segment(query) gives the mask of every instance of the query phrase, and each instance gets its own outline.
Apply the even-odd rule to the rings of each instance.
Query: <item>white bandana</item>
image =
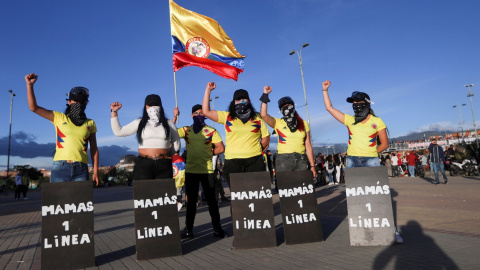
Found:
[[[148,122],[153,126],[158,126],[159,124],[159,118],[160,106],[152,106],[146,110],[149,117],[149,118]]]

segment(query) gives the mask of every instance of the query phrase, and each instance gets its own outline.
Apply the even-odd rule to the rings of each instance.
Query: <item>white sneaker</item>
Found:
[[[395,239],[396,243],[401,244],[404,242],[403,239],[398,232],[395,232]]]
[[[182,203],[177,203],[177,208],[179,212],[182,208],[183,206],[183,204]]]
[[[334,184],[331,182],[328,183],[329,186]]]
[[[23,198],[23,200],[30,200],[28,199],[30,198],[27,197]]]

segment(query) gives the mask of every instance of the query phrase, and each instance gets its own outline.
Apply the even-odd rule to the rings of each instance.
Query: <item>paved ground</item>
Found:
[[[317,187],[318,204],[321,214],[325,241],[317,243],[285,246],[278,197],[274,195],[277,248],[246,250],[232,250],[233,237],[223,239],[213,238],[207,207],[203,206],[199,207],[194,232],[196,237],[191,240],[182,240],[183,256],[136,262],[133,217],[132,187],[99,188],[94,190],[95,213],[95,225],[96,269],[322,269],[480,269],[479,249],[480,245],[480,177],[451,177],[447,185],[434,185],[427,174],[427,178],[390,178],[390,184],[393,191],[399,230],[405,240],[404,244],[385,247],[350,247],[349,242],[345,193],[345,185]],[[41,191],[29,191],[29,201],[13,201],[13,191],[7,197],[0,193],[0,269],[40,269]],[[222,226],[227,232],[232,233],[229,203],[221,203]],[[185,210],[179,213],[179,221],[182,228],[185,221]]]

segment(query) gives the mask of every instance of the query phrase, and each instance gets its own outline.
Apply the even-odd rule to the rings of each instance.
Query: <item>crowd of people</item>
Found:
[[[389,146],[385,123],[376,116],[371,107],[372,101],[367,93],[355,91],[345,100],[352,105],[354,115],[346,114],[334,108],[328,94],[332,82],[326,81],[321,84],[325,109],[338,121],[348,127],[349,137],[347,155],[314,156],[308,122],[302,119],[296,110],[294,101],[288,95],[279,99],[277,105],[283,116],[279,118],[272,117],[268,112],[269,95],[273,89],[269,86],[264,87],[260,97],[261,105],[259,114],[256,110],[248,91],[241,89],[236,90],[226,111],[210,110],[210,94],[217,87],[214,82],[207,83],[202,104],[193,105],[191,113],[192,125],[177,128],[172,120],[166,117],[160,96],[152,93],[145,98],[142,116],[122,126],[119,119],[119,110],[123,107],[120,102],[115,101],[110,105],[111,113],[111,130],[117,136],[126,136],[135,135],[138,143],[138,155],[135,160],[133,180],[143,180],[173,178],[172,156],[179,153],[181,138],[185,141],[187,150],[185,172],[185,186],[187,202],[186,224],[183,237],[194,238],[193,230],[196,211],[196,204],[200,183],[207,201],[215,237],[227,237],[221,226],[218,205],[218,194],[215,190],[216,183],[214,174],[216,170],[213,165],[213,156],[224,153],[225,159],[222,169],[223,177],[230,187],[230,173],[260,172],[274,166],[276,172],[310,170],[313,178],[327,179],[329,186],[342,182],[342,168],[380,166],[379,154]],[[56,150],[51,180],[53,182],[85,181],[89,179],[87,150],[89,146],[93,165],[93,181],[98,184],[98,166],[99,154],[96,138],[96,126],[93,120],[87,118],[85,112],[89,97],[89,89],[80,86],[72,88],[67,99],[67,107],[64,113],[49,110],[37,105],[33,86],[39,77],[33,73],[25,76],[28,102],[30,110],[53,123],[56,130]],[[267,125],[274,129],[277,135],[277,152],[273,161],[269,162],[265,155],[269,147],[270,135]],[[221,124],[225,130],[226,136],[224,143],[217,130],[205,124],[206,118]],[[174,109],[175,118],[180,114],[179,108]],[[396,231],[397,242],[403,242],[400,236]]]

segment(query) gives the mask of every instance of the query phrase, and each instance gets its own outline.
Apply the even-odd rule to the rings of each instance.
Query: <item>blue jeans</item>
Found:
[[[329,183],[334,183],[333,178],[333,173],[328,173]]]
[[[436,162],[432,162],[431,164],[431,168],[432,168],[434,172],[435,178],[436,183],[439,183],[438,171],[440,171],[443,176],[443,179],[444,181],[447,180],[447,177],[445,173],[444,167],[444,163]]]
[[[380,162],[378,157],[365,157],[351,156],[347,156],[346,161],[346,168],[361,167],[375,167],[380,166]]]
[[[65,182],[74,181],[85,181],[89,179],[88,168],[87,164],[81,162],[77,162],[69,163],[65,161],[54,161],[51,173],[51,183]]]
[[[415,166],[408,165],[408,169],[411,177],[415,177]]]

